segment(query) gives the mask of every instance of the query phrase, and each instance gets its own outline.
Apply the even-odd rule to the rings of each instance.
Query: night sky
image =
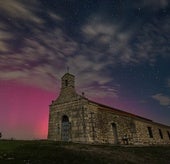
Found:
[[[78,93],[85,92],[85,96],[94,101],[99,102],[132,113],[148,118],[160,123],[170,125],[170,7],[169,0],[28,0],[1,0],[0,3],[0,130],[3,134],[3,138],[28,139],[47,138],[49,104],[58,96],[60,88],[60,79],[69,66],[69,72],[76,76],[76,87]]]

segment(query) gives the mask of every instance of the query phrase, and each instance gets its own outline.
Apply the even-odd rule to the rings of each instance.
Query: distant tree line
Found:
[[[1,131],[0,134],[0,140],[2,136],[2,135]]]

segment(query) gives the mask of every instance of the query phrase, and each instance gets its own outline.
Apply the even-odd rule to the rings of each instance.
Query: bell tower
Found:
[[[72,89],[70,88],[75,88],[75,76],[69,73],[66,73],[61,79],[61,90],[63,90],[67,88],[67,89],[69,88]]]
[[[77,96],[77,94],[75,88],[75,76],[67,72],[68,73],[65,73],[61,79],[61,87],[59,96],[57,100],[56,99],[56,103],[60,103],[67,102],[71,101],[71,100],[76,98]]]

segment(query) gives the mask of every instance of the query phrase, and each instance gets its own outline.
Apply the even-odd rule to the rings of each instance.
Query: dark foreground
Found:
[[[122,146],[100,145],[89,145],[70,143],[57,142],[43,141],[12,141],[0,140],[0,164],[6,164],[4,163],[13,164],[54,164],[52,163],[61,164],[72,164],[70,163],[79,164],[106,164],[119,163],[123,164],[128,163],[136,163],[141,164],[139,163],[152,164],[170,164],[170,146],[158,146],[136,147],[128,146],[124,147]]]

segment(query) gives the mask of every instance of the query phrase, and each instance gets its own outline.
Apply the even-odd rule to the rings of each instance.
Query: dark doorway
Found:
[[[61,135],[62,141],[69,141],[70,137],[70,124],[68,116],[64,115],[62,118],[62,124]]]
[[[117,129],[117,127],[115,123],[113,123],[111,124],[112,128],[113,136],[114,140],[114,144],[117,144],[118,142]]]

